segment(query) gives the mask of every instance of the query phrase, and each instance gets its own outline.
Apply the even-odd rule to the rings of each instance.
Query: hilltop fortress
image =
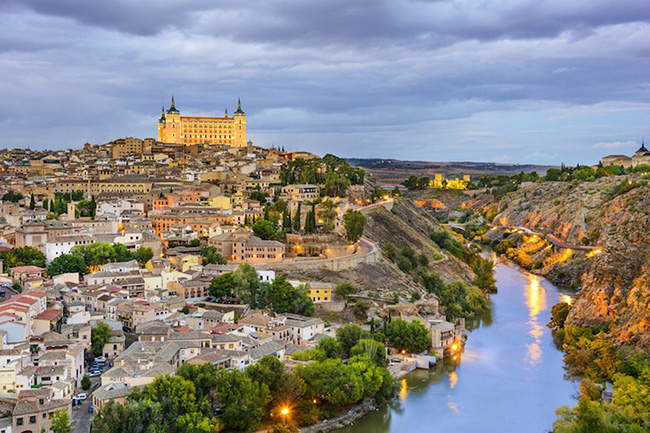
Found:
[[[235,147],[246,147],[246,116],[241,107],[241,100],[238,101],[237,109],[230,118],[226,109],[223,117],[195,117],[181,116],[180,112],[175,106],[173,95],[170,108],[166,112],[163,106],[161,117],[158,122],[158,141],[163,143],[184,144],[188,145],[195,144],[214,144],[227,145]]]

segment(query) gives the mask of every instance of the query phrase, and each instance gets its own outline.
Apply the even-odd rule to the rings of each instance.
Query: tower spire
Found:
[[[225,118],[228,118],[228,110],[226,106],[225,111]]]
[[[237,115],[243,115],[245,114],[242,109],[241,106],[241,100],[239,97],[238,100],[237,109],[234,114]]]
[[[167,114],[175,113],[178,114],[179,112],[175,106],[175,100],[173,95],[172,94],[171,101],[171,105],[169,110],[167,110]]]

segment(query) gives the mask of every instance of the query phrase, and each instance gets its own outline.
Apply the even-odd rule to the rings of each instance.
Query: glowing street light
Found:
[[[288,407],[285,407],[281,409],[280,413],[282,414],[283,418],[283,422],[286,426],[287,422],[287,417],[290,411]]]

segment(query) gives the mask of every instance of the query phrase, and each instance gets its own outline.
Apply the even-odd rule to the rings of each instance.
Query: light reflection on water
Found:
[[[528,350],[525,360],[528,364],[533,366],[538,364],[542,359],[543,351],[541,345],[541,338],[545,330],[545,325],[539,321],[539,313],[546,310],[546,290],[540,285],[539,278],[533,274],[528,274],[529,279],[526,292],[527,304],[529,311],[529,319],[527,323],[529,327],[529,334],[533,339],[527,343]]]
[[[338,433],[371,433],[438,432],[471,433],[498,431],[502,433],[538,433],[549,431],[555,418],[554,410],[561,405],[576,403],[572,396],[577,392],[577,385],[564,379],[562,355],[554,345],[550,331],[545,325],[550,319],[550,309],[557,302],[566,301],[565,294],[544,279],[520,270],[514,265],[498,259],[496,270],[498,294],[492,295],[490,311],[483,317],[468,323],[469,338],[464,351],[455,359],[440,360],[436,368],[429,371],[416,370],[401,381],[399,397],[394,404],[366,416]]]

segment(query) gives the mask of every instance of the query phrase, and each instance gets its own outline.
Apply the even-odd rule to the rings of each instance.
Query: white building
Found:
[[[72,249],[73,248],[78,245],[85,245],[93,243],[93,238],[89,235],[77,234],[72,235],[63,235],[57,237],[51,241],[45,241],[45,255],[48,263],[63,254],[69,254]]]

